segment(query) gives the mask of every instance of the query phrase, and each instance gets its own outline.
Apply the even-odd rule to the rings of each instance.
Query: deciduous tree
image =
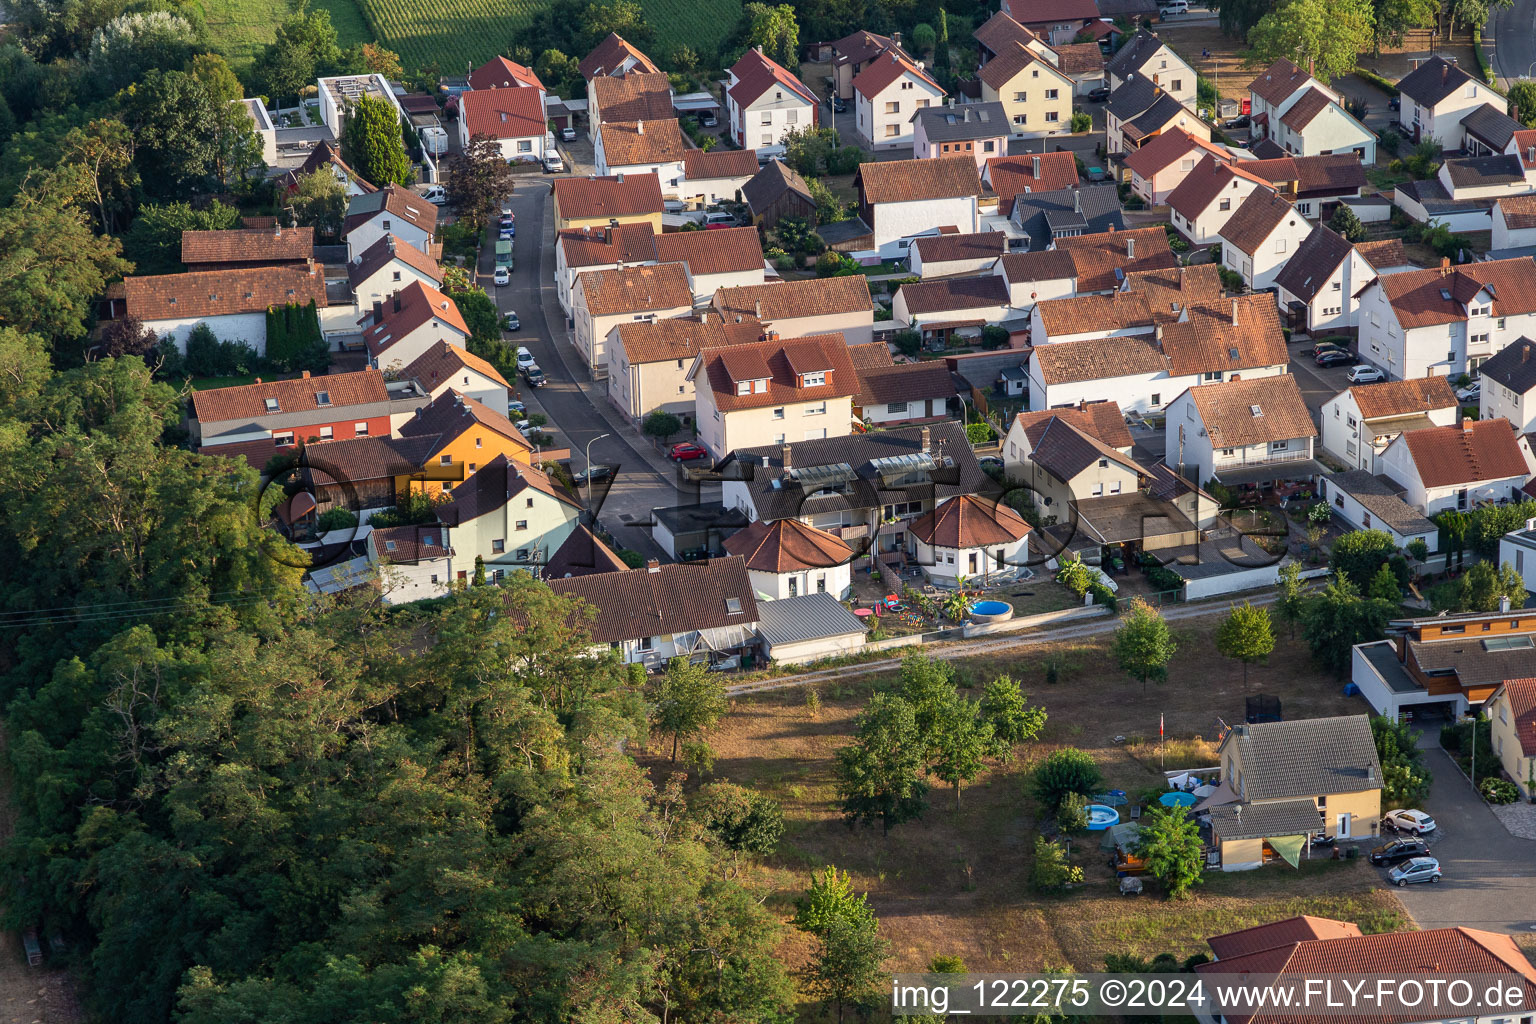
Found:
[[[255,81],[274,103],[296,102],[301,93],[321,75],[334,73],[341,70],[342,54],[328,11],[310,8],[306,0],[302,0],[291,17],[277,27],[275,39],[256,58],[252,71]],[[385,183],[369,178],[377,186]]]
[[[1170,897],[1180,898],[1193,886],[1201,883],[1204,864],[1204,850],[1197,823],[1188,819],[1181,808],[1153,808],[1143,820],[1142,829],[1136,841],[1137,853],[1145,860],[1148,873],[1162,884]]]
[[[1166,677],[1168,664],[1177,650],[1177,644],[1167,624],[1160,614],[1140,597],[1133,599],[1115,634],[1112,647],[1118,664],[1124,671],[1143,682],[1145,689],[1149,680],[1161,681]]]
[[[445,186],[450,202],[462,218],[479,228],[483,227],[495,217],[506,198],[513,193],[515,179],[511,166],[501,154],[499,143],[488,134],[475,134],[467,148],[448,162]]]
[[[361,49],[362,58],[366,68],[371,72],[382,75],[390,81],[400,81],[404,76],[404,71],[398,54],[375,43],[363,43]]]
[[[652,692],[652,722],[657,731],[672,737],[671,761],[676,762],[679,740],[700,734],[714,725],[727,708],[724,687],[718,674],[709,672],[706,665],[693,665],[687,657],[675,657],[671,661]]]
[[[926,786],[921,777],[925,767],[926,746],[912,704],[898,695],[876,693],[856,720],[854,741],[837,752],[837,789],[844,813],[850,824],[880,822],[887,836],[891,826],[920,816],[926,805]]]
[[[1102,774],[1091,755],[1079,749],[1066,747],[1051,752],[1035,769],[1032,779],[1032,792],[1044,811],[1054,812],[1068,793],[1077,793],[1085,796],[1093,794],[1102,783]]]
[[[1021,685],[1006,674],[988,683],[979,702],[979,714],[990,724],[992,731],[992,755],[1006,762],[1012,759],[1014,748],[1020,744],[1037,739],[1047,720],[1046,708],[1030,704],[1028,696],[1022,692]]]
[[[833,1005],[836,1021],[841,1024],[847,1007],[860,1001],[876,991],[882,979],[882,968],[891,951],[890,943],[879,936],[876,922],[857,923],[844,918],[834,918],[817,938],[810,965],[802,972],[808,989]]]
[[[1273,650],[1276,642],[1268,608],[1254,606],[1248,602],[1232,607],[1217,629],[1215,643],[1217,650],[1225,657],[1240,661],[1243,666],[1243,685],[1246,690],[1248,665],[1265,661]]]
[[[1251,63],[1266,65],[1280,58],[1288,58],[1324,82],[1349,74],[1354,69],[1359,54],[1371,48],[1374,32],[1374,16],[1370,0],[1285,0],[1258,21],[1248,33]]]
[[[743,23],[742,41],[745,47],[761,47],[764,55],[784,67],[797,70],[799,55],[799,29],[794,6],[787,4],[772,5],[758,2],[744,4],[742,17]]]
[[[874,922],[873,911],[868,907],[867,894],[854,892],[848,871],[840,872],[830,864],[821,873],[813,872],[809,887],[797,900],[793,924],[799,929],[814,935],[822,935],[836,918],[858,924]]]
[[[1276,609],[1281,619],[1288,623],[1290,628],[1290,635],[1294,638],[1295,626],[1302,618],[1304,601],[1307,590],[1306,584],[1301,575],[1303,570],[1300,562],[1292,560],[1281,565],[1277,587],[1279,592],[1276,604]]]
[[[1522,575],[1508,562],[1495,566],[1493,562],[1481,561],[1472,565],[1460,581],[1457,601],[1459,609],[1466,612],[1489,613],[1499,611],[1502,603],[1508,601],[1511,607],[1522,607],[1527,595]]]
[[[347,206],[347,193],[345,185],[328,168],[321,168],[299,178],[295,191],[289,195],[287,200],[297,224],[314,228],[317,236],[330,240],[340,239]]]

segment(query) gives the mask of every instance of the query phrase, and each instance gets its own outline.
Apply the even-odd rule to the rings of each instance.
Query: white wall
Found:
[[[881,252],[882,259],[906,255],[909,246],[897,244],[901,240],[908,240],[920,234],[931,233],[937,227],[954,225],[962,233],[975,233],[978,229],[978,214],[975,196],[962,197],[916,202],[892,202],[876,204],[873,208],[873,243]]]
[[[1379,530],[1389,534],[1397,548],[1404,548],[1415,539],[1424,539],[1431,554],[1438,551],[1438,528],[1412,534],[1402,534],[1372,514],[1352,496],[1324,479],[1321,483],[1321,491],[1331,504],[1335,515],[1354,528]]]
[[[1522,395],[1484,375],[1481,379],[1481,390],[1479,419],[1506,418],[1512,423],[1517,433],[1536,433],[1536,390]]]
[[[194,317],[143,321],[143,326],[162,338],[170,336],[180,350],[185,354],[187,337],[198,324],[206,324],[221,341],[245,342],[253,346],[258,355],[264,355],[266,344],[266,312],[256,312],[202,318]]]
[[[1467,112],[1489,102],[1501,111],[1508,110],[1505,99],[1485,84],[1469,81],[1455,94],[1442,100],[1434,109],[1420,107],[1406,95],[1401,98],[1399,121],[1405,127],[1408,138],[1413,140],[1413,128],[1416,118],[1420,126],[1421,137],[1432,137],[1438,140],[1446,151],[1464,148],[1465,130],[1460,122]]]
[[[1176,210],[1170,211],[1172,221],[1176,228],[1194,243],[1200,245],[1208,245],[1217,241],[1219,232],[1226,222],[1252,191],[1257,187],[1257,182],[1235,175],[1205,209],[1196,212],[1191,220]]]
[[[840,565],[794,572],[772,573],[749,570],[749,577],[755,593],[760,601],[765,597],[770,600],[782,599],[794,596],[822,592],[829,593],[840,600],[846,600],[851,592],[851,574],[850,563]]]
[[[1536,550],[1506,536],[1500,540],[1499,553],[1499,562],[1501,566],[1507,563],[1512,566],[1521,574],[1528,592],[1536,593]]]
[[[764,265],[760,263],[753,270],[695,276],[690,272],[693,296],[696,302],[709,302],[718,288],[729,288],[760,285],[765,283],[766,273]]]
[[[1250,256],[1223,240],[1223,262],[1229,269],[1236,270],[1242,274],[1250,290],[1259,291],[1271,286],[1275,278],[1310,232],[1312,226],[1298,213],[1289,215],[1256,247],[1257,251]]]
[[[395,292],[403,289],[415,281],[435,290],[440,288],[440,282],[400,259],[393,259],[354,288],[354,300],[359,310],[370,311],[374,302],[382,302]]]
[[[432,240],[429,234],[409,221],[386,210],[359,225],[346,235],[349,261],[354,260],[385,235],[390,234],[423,252],[428,252]],[[421,199],[423,207],[431,206]]]
[[[440,322],[435,326],[430,320],[414,330],[398,338],[380,354],[376,361],[380,370],[396,366],[401,369],[413,362],[439,340],[443,340],[460,348],[466,348],[467,339],[465,335]]]
[[[705,205],[711,205],[723,201],[735,201],[740,191],[750,179],[749,177],[736,177],[732,178],[708,178],[686,179],[680,187],[681,197],[686,201],[698,200]]]
[[[775,663],[783,665],[799,665],[856,652],[865,646],[867,633],[859,633],[783,644],[773,645],[764,640],[768,658]]]
[[[871,149],[880,150],[899,148],[911,151],[915,131],[910,121],[917,110],[924,106],[938,106],[946,94],[940,89],[907,71],[871,99],[856,90],[856,127]],[[896,105],[895,111],[887,112],[887,103]],[[894,134],[888,133],[891,128],[896,129]]]
[[[1536,245],[1536,228],[1509,229],[1501,207],[1495,206],[1492,215],[1492,229],[1491,248],[1498,249],[1523,247]]]
[[[745,110],[738,108],[727,93],[731,132],[743,148],[756,150],[759,155],[777,156],[784,154],[783,136],[793,130],[814,125],[816,112],[814,105],[807,102],[792,91],[774,83]],[[782,97],[775,100],[776,93]]]

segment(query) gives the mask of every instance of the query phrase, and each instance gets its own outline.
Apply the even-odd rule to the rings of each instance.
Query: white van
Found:
[[[552,150],[546,153],[543,163],[544,169],[547,173],[558,173],[565,171],[565,167],[562,157],[557,151]]]
[[[727,226],[735,226],[736,222],[736,217],[730,213],[721,211],[706,213],[705,224],[707,226],[717,224]]]
[[[1171,15],[1178,15],[1188,13],[1188,5],[1187,0],[1171,0],[1171,2],[1160,5],[1160,15],[1165,18]]]

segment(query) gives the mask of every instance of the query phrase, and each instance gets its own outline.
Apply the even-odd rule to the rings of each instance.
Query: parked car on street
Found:
[[[1480,381],[1475,381],[1467,386],[1456,390],[1455,395],[1459,402],[1468,403],[1476,402],[1480,400]]]
[[[1316,356],[1324,352],[1335,351],[1348,351],[1346,347],[1333,342],[1315,342],[1312,347],[1306,350],[1308,355]]]
[[[1374,864],[1395,864],[1408,859],[1429,855],[1429,847],[1420,839],[1396,839],[1375,848],[1369,854],[1370,861]]]
[[[1316,365],[1320,367],[1328,367],[1352,363],[1355,357],[1347,351],[1338,349],[1334,350],[1325,350],[1317,353],[1314,359]]]
[[[668,449],[667,457],[679,462],[706,458],[710,455],[705,448],[691,442],[681,442],[673,445]]]
[[[612,476],[613,466],[602,464],[593,464],[585,471],[576,473],[573,479],[577,485],[583,486],[591,482],[606,479]]]
[[[520,371],[530,366],[536,365],[536,360],[529,349],[523,346],[518,346],[515,351],[515,355],[517,366]],[[514,317],[515,314],[508,314]]]
[[[544,169],[547,173],[559,173],[565,170],[564,162],[561,156],[558,152],[550,152],[545,155],[543,163]]]
[[[514,311],[509,311],[504,315],[503,324],[503,329],[509,332],[515,332],[520,331],[521,326],[518,314]],[[525,349],[519,349],[520,353],[526,351]]]
[[[430,185],[423,189],[421,193],[422,197],[428,202],[440,206],[446,204],[447,200],[447,195],[444,186],[440,185]]]
[[[1352,384],[1364,384],[1381,382],[1386,380],[1385,374],[1375,367],[1365,364],[1358,364],[1351,368],[1346,379]]]
[[[494,272],[493,279],[495,286],[505,286],[510,284],[510,273],[507,267],[501,266],[497,266]]]
[[[1398,886],[1404,886],[1411,883],[1426,882],[1436,883],[1441,880],[1441,870],[1437,860],[1432,857],[1419,857],[1408,860],[1391,869],[1388,873],[1388,879]]]
[[[525,417],[527,412],[525,403],[519,400],[508,400],[507,414],[510,419],[519,419]]]
[[[547,383],[547,379],[542,369],[535,364],[523,368],[522,373],[525,380],[529,385],[536,388],[545,386]]]
[[[1415,809],[1391,811],[1383,817],[1384,823],[1397,831],[1419,835],[1434,831],[1438,826],[1433,818],[1425,812]]]

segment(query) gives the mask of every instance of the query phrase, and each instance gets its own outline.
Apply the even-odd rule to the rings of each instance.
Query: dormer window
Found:
[[[737,382],[737,387],[736,394],[740,396],[750,394],[752,389],[752,382],[748,381]]]
[[[801,380],[801,386],[806,388],[822,386],[826,384],[826,371],[816,371],[803,374]]]

